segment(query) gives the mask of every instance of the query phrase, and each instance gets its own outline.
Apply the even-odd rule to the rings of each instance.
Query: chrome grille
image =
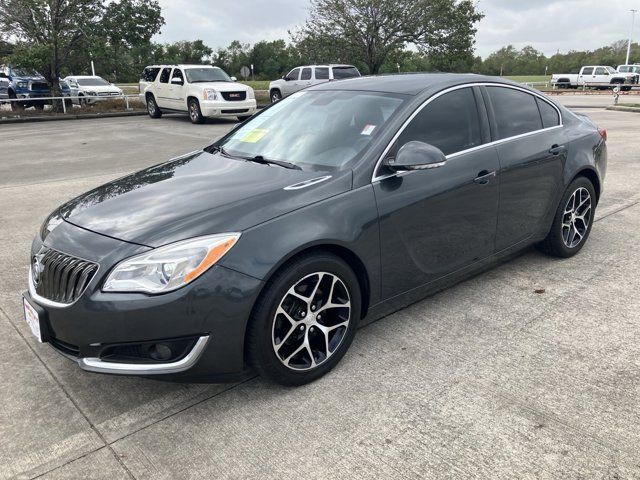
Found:
[[[246,99],[246,91],[240,91],[238,92],[221,92],[222,95],[225,101],[242,101]]]
[[[42,248],[32,259],[31,266],[31,280],[36,293],[44,298],[57,303],[68,304],[75,302],[82,294],[97,271],[98,264],[68,255],[46,247]]]

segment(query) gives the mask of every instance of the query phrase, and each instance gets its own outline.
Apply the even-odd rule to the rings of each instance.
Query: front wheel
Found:
[[[251,115],[246,115],[244,116],[238,116],[237,118],[239,122],[243,122],[251,118]]]
[[[271,91],[270,95],[270,99],[272,103],[274,103],[282,99],[282,95],[280,91],[275,89]]]
[[[188,102],[188,107],[189,115],[190,119],[193,124],[201,124],[205,122],[205,117],[202,115],[199,103],[197,99],[191,98]]]
[[[283,385],[302,385],[315,380],[330,371],[343,357],[354,338],[361,307],[361,298],[358,280],[349,266],[340,258],[328,253],[317,253],[298,258],[281,269],[268,283],[256,304],[249,324],[247,336],[247,349],[249,362],[261,376]]]
[[[596,205],[596,196],[594,187],[591,181],[584,177],[578,177],[568,187],[558,207],[551,230],[545,240],[538,247],[543,251],[551,255],[564,258],[568,258],[578,253],[582,248],[588,239],[593,223]]]

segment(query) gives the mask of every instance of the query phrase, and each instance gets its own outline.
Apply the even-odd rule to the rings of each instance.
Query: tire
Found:
[[[567,188],[561,200],[555,215],[552,227],[546,239],[538,245],[539,249],[550,255],[563,258],[568,258],[577,254],[583,247],[588,239],[593,223],[596,205],[596,195],[594,187],[591,181],[585,177],[579,176]]]
[[[243,122],[247,120],[253,116],[251,115],[248,115],[244,116],[238,116],[237,118],[239,122]]]
[[[280,91],[276,89],[275,89],[270,92],[270,97],[271,103],[274,103],[282,99],[282,95]]]
[[[621,87],[621,90],[625,92],[627,92],[632,90],[632,87],[630,86],[625,86]]]
[[[15,112],[16,111],[23,111],[25,106],[21,103],[16,101],[12,101],[11,103],[10,101],[11,106],[11,110]],[[17,99],[17,97],[15,93],[11,92],[9,92],[9,98],[12,99]]]
[[[35,103],[34,106],[35,109],[41,111],[43,111],[45,106],[44,103]]]
[[[193,124],[201,124],[205,122],[205,118],[202,114],[198,100],[194,98],[190,98],[188,101],[188,111],[190,119]]]
[[[156,119],[161,117],[162,116],[162,112],[158,106],[153,95],[148,95],[146,99],[147,101],[147,110],[150,117]]]
[[[247,356],[249,362],[261,376],[273,382],[288,386],[298,386],[314,381],[329,372],[341,359],[348,349],[354,337],[361,310],[361,295],[358,279],[350,267],[341,258],[329,253],[315,253],[302,256],[286,264],[270,279],[255,305],[247,330]]]

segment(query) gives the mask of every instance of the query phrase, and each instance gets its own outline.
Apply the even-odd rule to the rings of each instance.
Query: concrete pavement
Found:
[[[0,478],[321,478],[640,478],[640,314],[639,275],[640,209],[640,138],[636,114],[582,109],[609,132],[609,172],[590,241],[578,256],[562,262],[530,250],[512,261],[361,329],[342,364],[320,382],[289,390],[253,378],[231,385],[170,384],[151,380],[89,374],[34,340],[22,317],[20,293],[25,289],[30,241],[46,214],[60,203],[88,189],[126,173],[200,147],[227,131],[232,124],[220,122],[194,126],[184,117],[110,119],[41,124],[0,126],[0,265],[0,432]]]

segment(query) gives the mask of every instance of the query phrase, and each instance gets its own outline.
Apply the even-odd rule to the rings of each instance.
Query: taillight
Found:
[[[602,128],[598,128],[598,132],[604,141],[606,142],[608,138],[606,129]]]

